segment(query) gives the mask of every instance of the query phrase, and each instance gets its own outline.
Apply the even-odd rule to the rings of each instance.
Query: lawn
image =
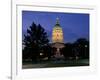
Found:
[[[23,69],[38,68],[45,68],[58,67],[67,67],[80,66],[89,66],[89,60],[87,59],[82,59],[78,60],[73,60],[59,61],[49,61],[38,63],[24,63],[22,66]]]

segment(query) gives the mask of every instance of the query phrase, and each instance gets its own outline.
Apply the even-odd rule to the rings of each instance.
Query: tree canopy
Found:
[[[23,43],[24,47],[23,52],[23,59],[26,58],[34,60],[32,61],[38,61],[36,60],[40,58],[39,57],[42,47],[48,45],[48,41],[49,42],[47,34],[45,30],[40,24],[38,25],[37,25],[33,22],[31,26],[30,26],[28,30],[27,28],[27,34],[24,34],[24,38]]]

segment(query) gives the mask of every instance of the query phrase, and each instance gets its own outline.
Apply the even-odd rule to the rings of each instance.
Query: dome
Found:
[[[59,23],[59,19],[57,17],[57,20],[52,32],[52,41],[53,43],[60,42],[58,43],[63,43],[63,32],[62,28]]]

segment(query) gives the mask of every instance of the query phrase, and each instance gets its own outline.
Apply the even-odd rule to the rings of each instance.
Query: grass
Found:
[[[48,61],[35,64],[36,63],[24,63],[22,66],[23,69],[38,68],[45,68],[58,67],[71,67],[75,66],[73,67],[78,66],[89,66],[89,60],[87,59],[81,59],[79,60],[73,60],[59,61]]]

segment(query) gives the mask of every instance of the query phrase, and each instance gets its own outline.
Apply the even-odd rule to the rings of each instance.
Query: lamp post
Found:
[[[86,50],[88,46],[87,45],[83,46],[85,47],[85,57],[86,55]]]

